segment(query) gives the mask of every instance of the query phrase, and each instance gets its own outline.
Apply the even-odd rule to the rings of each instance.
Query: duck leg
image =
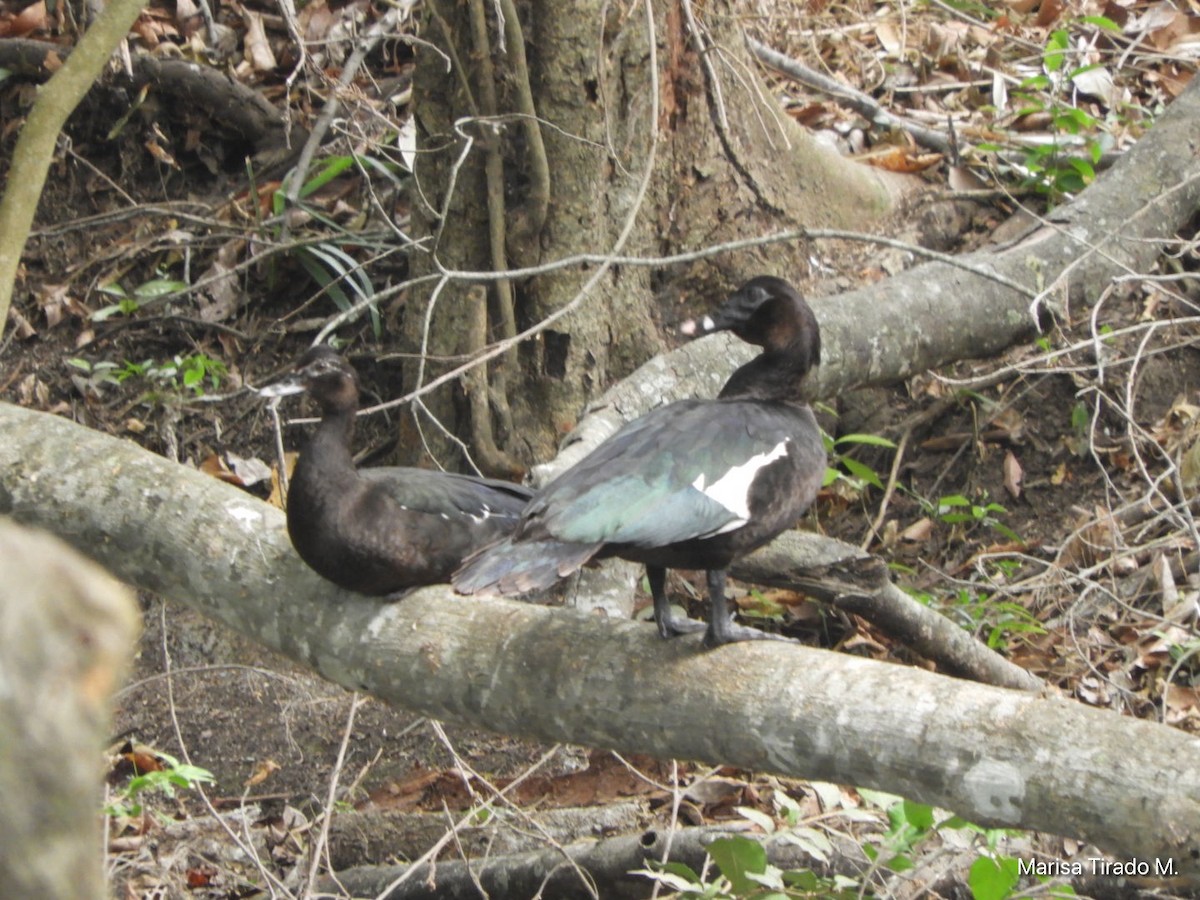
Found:
[[[706,578],[710,603],[710,619],[703,641],[704,646],[711,649],[729,643],[753,640],[774,640],[795,643],[792,639],[753,628],[733,624],[725,593],[726,573],[724,569],[706,570]]]
[[[652,596],[654,617],[660,635],[664,640],[688,633],[695,633],[705,629],[704,623],[685,618],[681,621],[673,617],[665,590],[666,569],[662,567],[646,565],[647,578]]]

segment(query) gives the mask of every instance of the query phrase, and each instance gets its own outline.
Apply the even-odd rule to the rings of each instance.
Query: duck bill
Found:
[[[306,390],[306,386],[302,378],[296,374],[282,378],[278,381],[258,389],[257,393],[261,396],[267,398],[277,398],[301,393]]]
[[[687,320],[680,324],[679,329],[680,333],[688,337],[697,337],[731,328],[734,323],[729,316],[723,315],[724,310],[720,309],[713,313],[699,318]]]

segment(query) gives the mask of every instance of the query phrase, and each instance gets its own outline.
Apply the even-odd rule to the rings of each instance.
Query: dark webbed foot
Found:
[[[647,566],[646,573],[653,600],[654,619],[661,639],[670,639],[685,634],[697,633],[705,630],[705,624],[686,617],[679,619],[672,614],[665,589],[666,569],[659,567]]]
[[[728,607],[725,591],[726,574],[724,570],[708,570],[706,576],[710,602],[710,620],[703,641],[703,647],[711,649],[730,643],[754,640],[770,640],[797,643],[793,639],[733,623]]]
[[[686,634],[694,634],[707,630],[706,623],[685,617],[681,619],[669,615],[664,619],[656,620],[660,637],[664,639],[669,639]]]
[[[712,649],[730,643],[755,640],[762,640],[797,643],[795,639],[749,627],[735,624],[728,617],[723,617],[724,627],[716,626],[716,620],[709,624],[703,640],[703,646],[707,649]]]

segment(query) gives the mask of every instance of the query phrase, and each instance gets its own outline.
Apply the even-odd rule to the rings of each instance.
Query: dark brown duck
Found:
[[[763,545],[795,523],[815,499],[823,479],[827,458],[818,425],[802,394],[803,380],[820,358],[820,330],[810,307],[796,290],[780,278],[760,276],[741,286],[716,313],[684,329],[689,334],[728,330],[764,351],[733,373],[716,400],[684,400],[661,407],[628,424],[576,465],[535,494],[513,535],[473,555],[454,576],[454,586],[462,593],[516,593],[545,588],[595,558],[617,556],[644,564],[653,597],[655,620],[663,638],[704,629],[703,623],[673,618],[665,589],[666,569],[705,569],[711,610],[704,641],[707,647],[770,635],[731,624],[725,592],[726,571],[732,561]]]
[[[447,582],[466,556],[511,532],[532,492],[512,483],[423,469],[400,467],[355,468],[351,452],[360,389],[354,369],[332,349],[319,345],[303,355],[288,376],[261,392],[270,397],[307,391],[321,409],[321,421],[302,452],[289,485],[286,519],[291,540],[300,557],[324,578],[344,588],[372,595],[389,595],[419,586]]]

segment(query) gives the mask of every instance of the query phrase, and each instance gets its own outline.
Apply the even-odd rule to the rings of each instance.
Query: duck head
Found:
[[[696,336],[724,330],[730,331],[744,341],[764,348],[761,355],[733,374],[720,396],[799,397],[801,383],[809,371],[820,362],[821,339],[819,326],[811,308],[800,293],[785,280],[772,276],[758,276],[740,285],[715,312],[700,319],[684,322],[680,327],[682,334]]]
[[[324,344],[309,349],[294,365],[292,371],[281,379],[261,389],[259,394],[266,397],[280,397],[308,391],[323,412],[340,412],[356,410],[358,404],[359,386],[355,370],[335,351]]]
[[[713,314],[684,322],[680,327],[682,334],[696,336],[724,330],[730,331],[747,343],[763,347],[766,352],[786,351],[803,356],[806,361],[805,370],[820,363],[820,331],[813,311],[800,293],[785,280],[772,276],[758,276],[742,284]]]

